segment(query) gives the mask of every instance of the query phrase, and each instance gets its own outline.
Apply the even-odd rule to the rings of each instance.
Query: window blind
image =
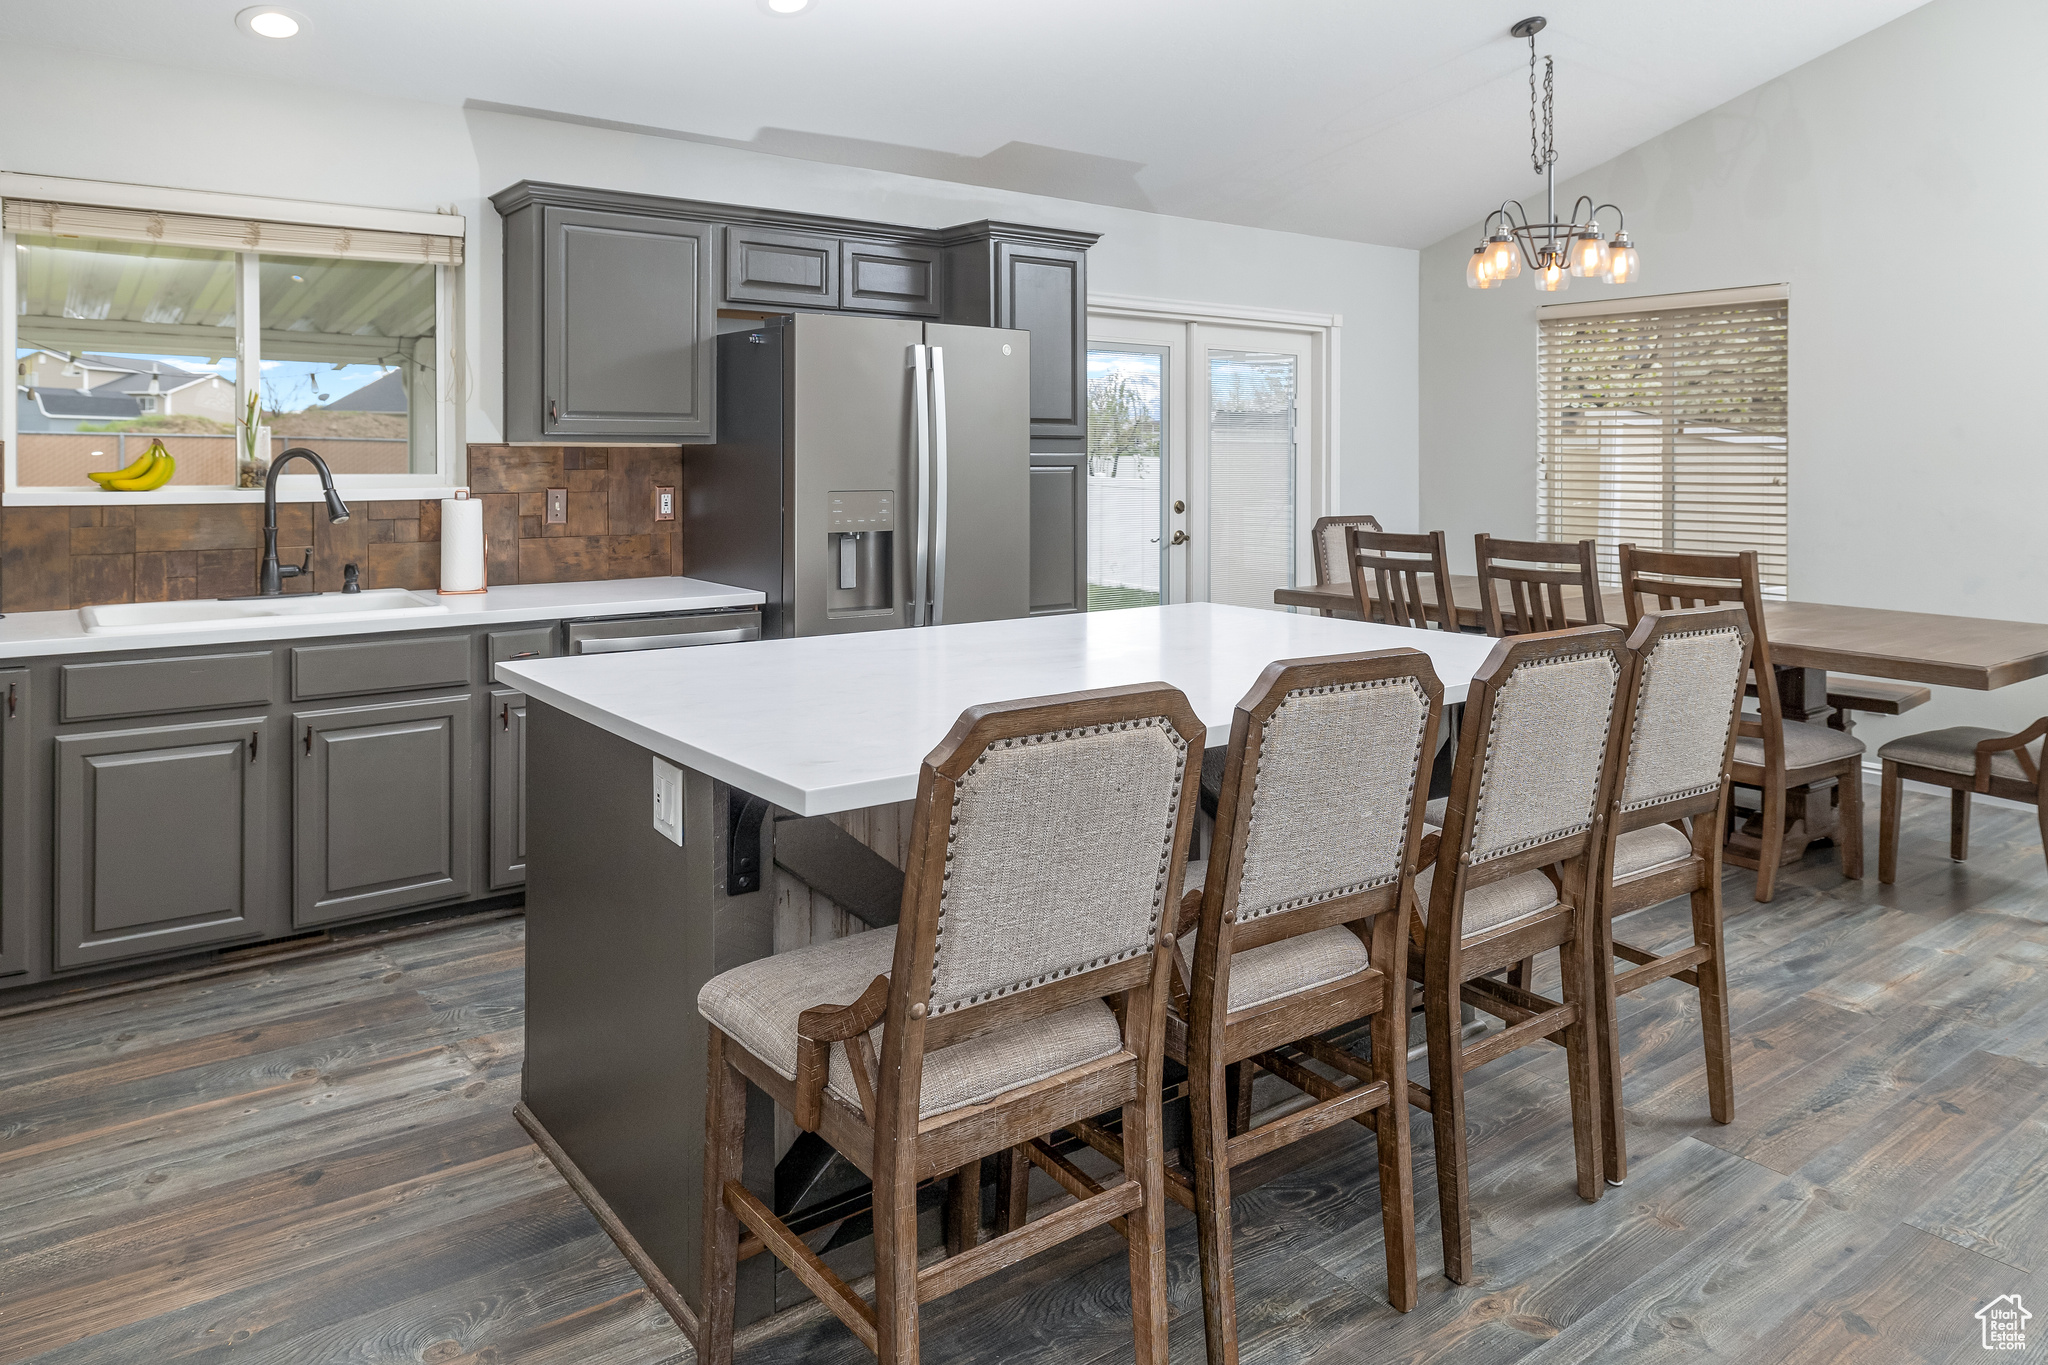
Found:
[[[1602,578],[1618,586],[1618,544],[1703,553],[1757,551],[1764,596],[1782,600],[1787,594],[1787,469],[1788,465],[1787,300],[1761,288],[1713,296],[1629,301],[1596,312],[1577,304],[1539,321],[1539,390],[1538,519],[1547,540],[1597,539]]]
[[[0,204],[0,224],[11,230],[47,236],[93,238],[218,250],[394,262],[461,265],[463,253],[462,237],[412,232],[348,228],[11,198]]]

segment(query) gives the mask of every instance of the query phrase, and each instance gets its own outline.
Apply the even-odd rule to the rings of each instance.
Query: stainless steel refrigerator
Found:
[[[1029,332],[832,314],[795,314],[724,334],[718,339],[718,444],[685,447],[682,538],[686,574],[764,592],[763,636],[773,638],[1024,617],[1030,613]]]

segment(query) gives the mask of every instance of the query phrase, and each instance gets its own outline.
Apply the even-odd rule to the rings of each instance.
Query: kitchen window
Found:
[[[0,427],[5,443],[8,502],[62,502],[99,494],[87,471],[127,467],[159,439],[178,464],[163,500],[230,501],[257,496],[270,459],[295,444],[315,447],[346,486],[414,497],[461,482],[462,467],[451,321],[463,243],[460,217],[311,205],[0,175],[0,331],[9,331],[16,372]]]
[[[1788,456],[1788,305],[1783,286],[1760,287],[1542,308],[1539,323],[1538,523],[1544,539],[1598,539],[1600,569],[1606,582],[1618,586],[1617,546],[1622,543],[1705,554],[1757,550],[1764,596],[1781,600],[1787,596]]]

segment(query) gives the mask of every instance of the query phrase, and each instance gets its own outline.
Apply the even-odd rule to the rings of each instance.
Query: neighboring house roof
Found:
[[[131,395],[104,392],[104,387],[98,391],[83,391],[39,386],[34,392],[37,406],[44,417],[63,419],[113,419],[134,418],[141,415],[139,400]]]
[[[95,369],[147,375],[153,366],[162,377],[205,377],[213,372],[202,370],[189,370],[170,361],[93,353],[81,353],[80,362]]]
[[[402,414],[409,410],[400,372],[394,369],[366,385],[322,406],[321,410]]]
[[[156,376],[161,394],[170,394],[215,378],[225,382],[225,377],[204,373],[193,373],[179,370],[162,372]],[[152,376],[145,372],[128,374],[96,387],[92,392],[101,394],[112,392],[142,395],[148,393]]]

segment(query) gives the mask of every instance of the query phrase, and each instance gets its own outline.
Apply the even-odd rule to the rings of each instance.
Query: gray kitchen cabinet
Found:
[[[793,306],[816,309],[837,308],[840,302],[840,245],[833,237],[736,225],[724,228],[725,298],[730,303]]]
[[[941,315],[943,263],[940,251],[934,246],[900,242],[850,239],[839,242],[841,306],[848,310],[934,318]]]
[[[53,883],[56,967],[76,967],[224,942],[259,932],[251,917],[267,876],[270,821],[268,765],[260,761],[268,718],[253,716],[56,737]]]
[[[472,861],[472,698],[465,694],[294,713],[293,923],[309,927],[458,898],[470,893]]]
[[[506,431],[512,441],[607,439],[646,442],[707,441],[715,431],[713,367],[717,296],[713,273],[715,246],[712,224],[655,216],[535,204],[505,218]]]
[[[1032,335],[1031,416],[1033,440],[1086,440],[1086,251],[1003,241],[996,244],[996,281],[995,326],[1028,330]]]
[[[30,671],[26,668],[0,669],[0,693],[4,693],[4,709],[0,709],[0,978],[24,973],[29,967],[28,944],[31,925],[32,885],[29,859],[31,818],[29,715]]]
[[[526,736],[527,698],[517,690],[492,689],[489,823],[489,881],[492,889],[522,885],[526,878]]]
[[[1035,616],[1087,610],[1087,496],[1084,452],[1061,454],[1033,453],[1030,472],[1030,613]]]

